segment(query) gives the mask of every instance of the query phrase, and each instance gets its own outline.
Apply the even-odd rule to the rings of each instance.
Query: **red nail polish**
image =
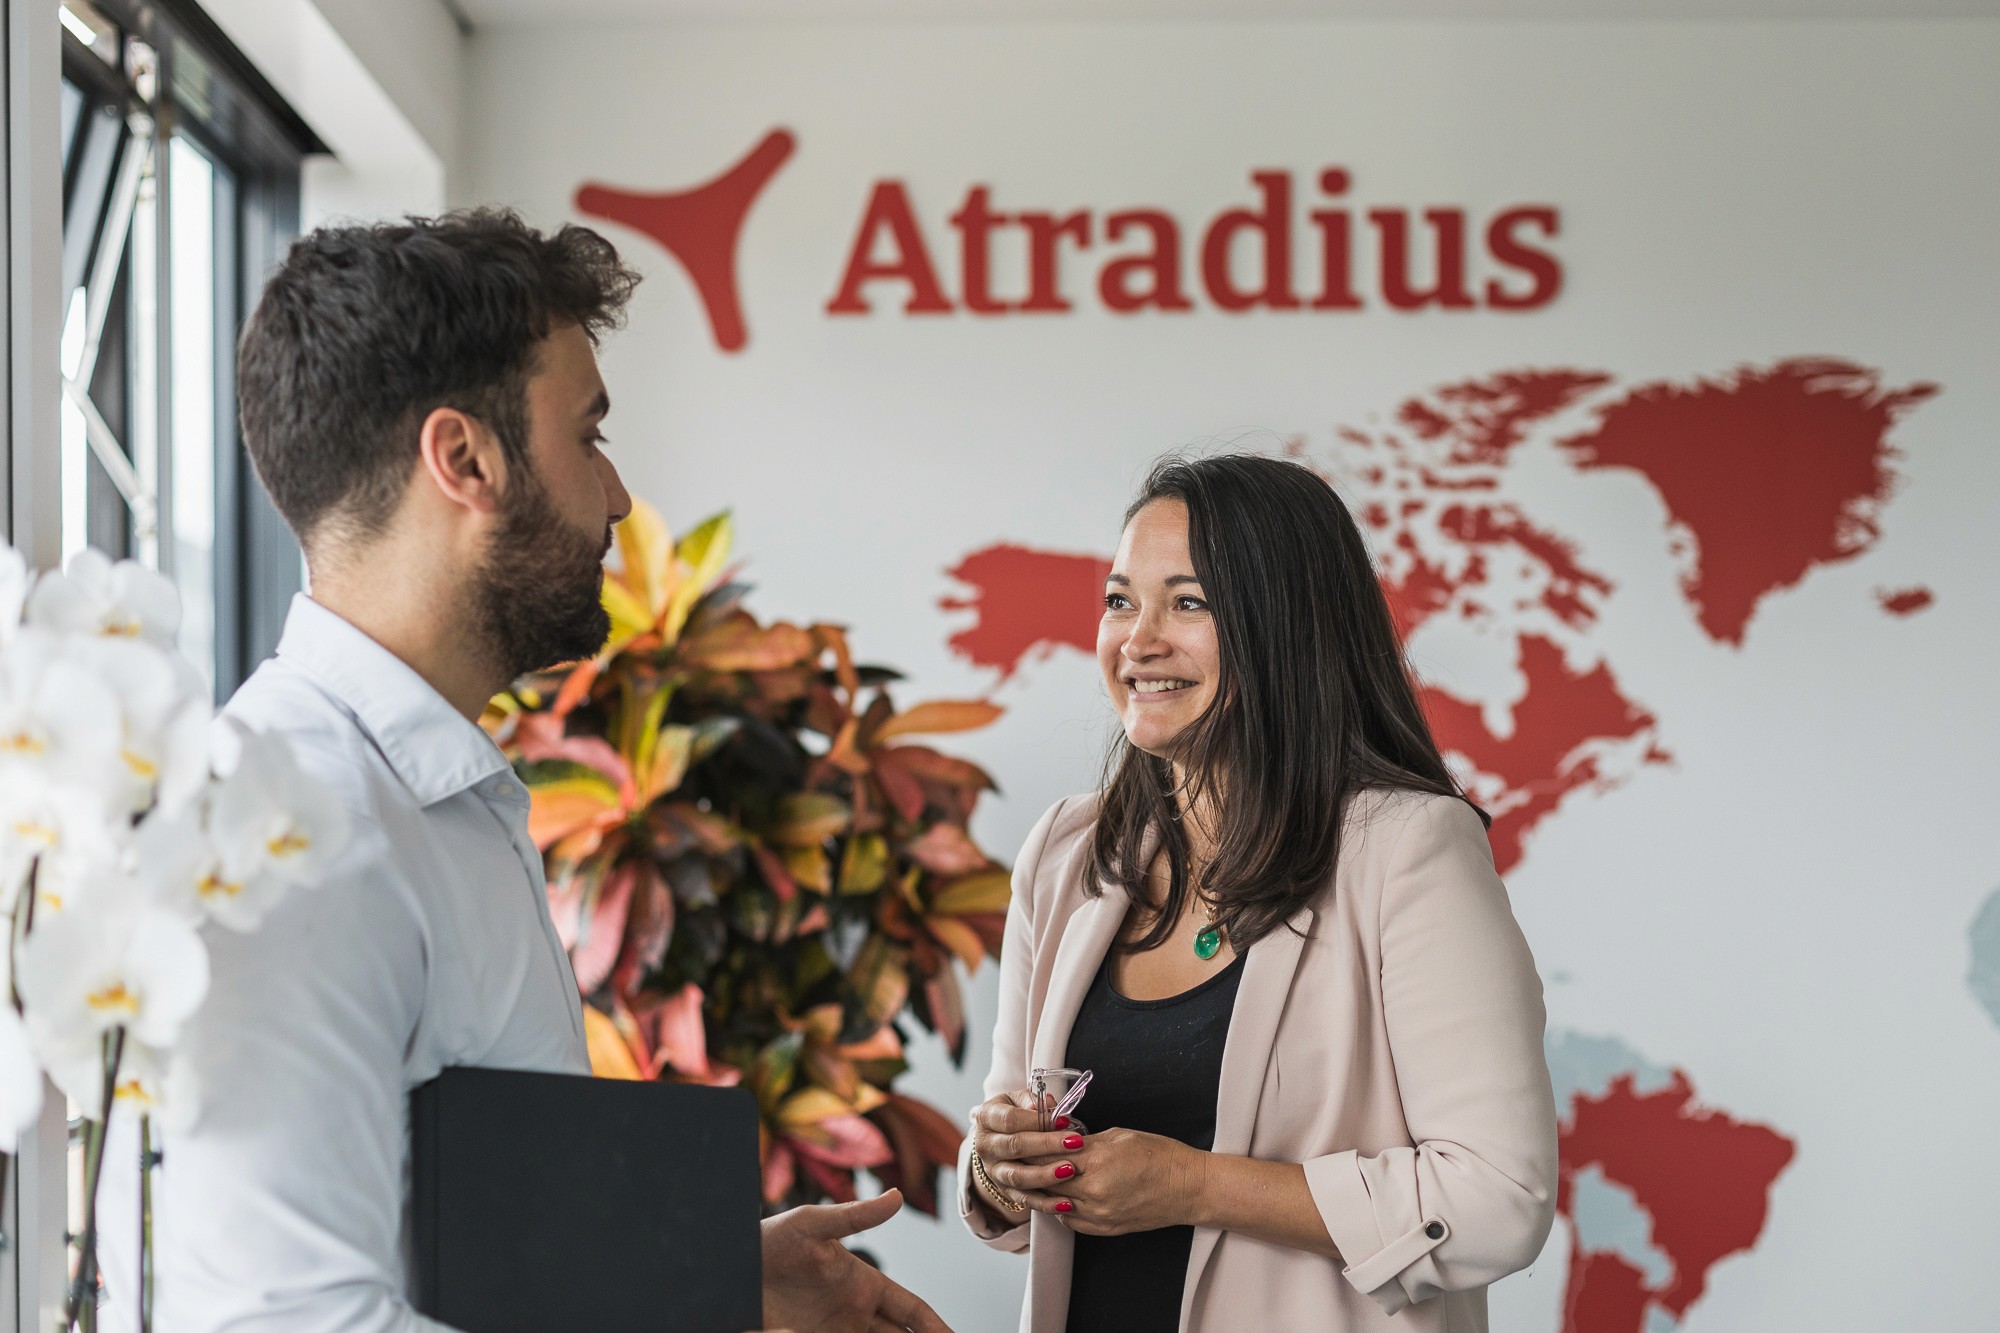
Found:
[[[1057,1165],[1054,1169],[1053,1175],[1060,1180],[1066,1180],[1074,1176],[1076,1168],[1072,1163],[1065,1162]]]
[[[1067,1150],[1078,1150],[1084,1145],[1082,1135],[1070,1134],[1064,1137],[1062,1141],[1063,1148]]]
[[[1071,1201],[1066,1199],[1056,1201],[1055,1210],[1060,1213],[1067,1213],[1073,1210],[1073,1205]]]
[[[1064,1129],[1068,1128],[1071,1122],[1069,1116],[1057,1116],[1054,1121],[1054,1128],[1059,1129]]]

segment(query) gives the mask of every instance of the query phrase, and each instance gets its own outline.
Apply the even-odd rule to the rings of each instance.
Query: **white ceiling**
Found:
[[[1724,19],[1885,18],[2000,18],[2000,0],[443,0],[472,26],[571,25],[581,20],[666,21],[865,19],[953,20],[1203,18]]]

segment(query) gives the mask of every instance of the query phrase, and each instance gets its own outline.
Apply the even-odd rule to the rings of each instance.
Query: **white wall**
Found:
[[[439,0],[203,0],[205,9],[322,138],[332,155],[308,159],[303,173],[302,223],[307,229],[337,217],[362,219],[437,212],[445,206],[459,157],[463,35]]]
[[[1517,368],[1599,368],[1616,379],[1532,431],[1494,490],[1607,578],[1582,628],[1498,602],[1464,634],[1439,621],[1414,647],[1429,679],[1485,711],[1484,752],[1498,755],[1518,718],[1529,633],[1555,636],[1572,671],[1610,670],[1672,760],[1589,741],[1606,780],[1574,790],[1532,833],[1508,883],[1547,980],[1560,1074],[1594,1103],[1663,1093],[1669,1068],[1687,1071],[1712,1129],[1765,1127],[1797,1150],[1770,1187],[1716,1180],[1769,1212],[1690,1306],[1651,1297],[1645,1329],[1980,1327],[2000,1296],[1989,1244],[2000,1157],[1984,1147],[2000,1095],[2000,1035],[1966,986],[1969,924],[2000,878],[1992,837],[1996,564],[1993,347],[2000,344],[1999,184],[1985,165],[2000,134],[2000,24],[1130,24],[643,24],[481,32],[468,49],[464,197],[513,204],[544,224],[573,219],[584,182],[668,192],[710,179],[779,125],[799,144],[752,209],[737,259],[750,335],[741,352],[719,351],[680,265],[638,230],[598,221],[648,274],[628,330],[605,348],[614,458],[677,527],[732,505],[764,614],[850,622],[859,653],[912,671],[905,697],[991,695],[1010,709],[1003,722],[957,746],[993,767],[1004,788],[979,833],[1006,854],[1052,798],[1088,786],[1106,730],[1092,663],[1063,647],[1003,680],[948,648],[969,613],[940,611],[955,561],[993,543],[1104,554],[1134,480],[1158,449],[1260,426],[1293,438],[1357,497],[1368,488],[1346,425],[1422,453],[1398,406],[1437,387]],[[1337,163],[1368,206],[1560,207],[1563,295],[1530,313],[1365,310],[1111,315],[1091,296],[1106,247],[1064,253],[1072,315],[904,316],[896,283],[870,285],[871,315],[826,312],[874,183],[903,180],[950,299],[963,297],[950,213],[979,181],[1003,210],[1162,206],[1195,230],[1223,208],[1253,203],[1250,170],[1289,169],[1302,191]],[[1703,631],[1680,583],[1696,559],[1660,486],[1636,471],[1579,472],[1557,444],[1648,384],[1717,392],[1734,370],[1806,355],[1851,358],[1891,388],[1927,380],[1943,387],[1893,426],[1897,487],[1875,513],[1880,533],[1768,590],[1739,644]],[[1534,1270],[1495,1291],[1495,1329],[1554,1333],[1571,1269],[1615,1254],[1648,1271],[1676,1244],[1669,1204],[1573,1162],[1588,1187]],[[1023,1269],[942,1224],[897,1221],[880,1252],[964,1333],[1011,1327]],[[1744,417],[1741,469],[1712,488],[1787,515],[1796,472],[1760,473],[1798,421]],[[913,1086],[957,1115],[976,1100],[983,1033],[963,1077],[921,1047]],[[1894,617],[1876,594],[1918,584],[1934,594],[1930,609]],[[1018,295],[1024,261],[1011,233],[996,283]],[[991,971],[974,987],[975,1032],[992,1017]],[[1314,256],[1303,196],[1294,204],[1301,266]],[[1687,1172],[1723,1169],[1689,1148]]]

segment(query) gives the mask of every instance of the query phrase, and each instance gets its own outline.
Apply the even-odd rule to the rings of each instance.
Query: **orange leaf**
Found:
[[[793,666],[810,659],[814,650],[813,638],[801,628],[784,622],[761,628],[747,612],[738,611],[718,625],[683,641],[682,658],[691,665],[719,672],[744,671],[766,671]]]
[[[996,720],[1005,710],[990,702],[976,701],[933,701],[917,705],[892,717],[879,730],[873,739],[879,745],[896,736],[932,733],[959,732],[981,728]]]
[[[816,624],[811,628],[822,644],[834,653],[836,680],[847,696],[850,706],[860,690],[860,683],[847,640],[844,627],[828,624]]]
[[[984,946],[977,933],[961,921],[948,917],[927,918],[926,925],[934,937],[963,962],[969,972],[976,971],[985,955]]]
[[[827,756],[830,762],[849,774],[857,776],[867,772],[870,766],[870,759],[860,752],[856,744],[859,727],[859,720],[850,716],[842,725]]]
[[[640,1080],[643,1076],[635,1056],[611,1019],[593,1006],[586,1004],[583,1008],[584,1024],[592,1075],[602,1078]]]
[[[860,1042],[843,1045],[835,1048],[839,1054],[852,1061],[869,1061],[902,1058],[904,1051],[903,1045],[892,1025],[885,1023],[869,1037]]]
[[[554,843],[573,833],[585,830],[601,831],[618,823],[624,816],[616,789],[607,782],[595,779],[564,779],[532,787],[530,791],[529,832],[537,847],[545,851]]]
[[[590,688],[597,678],[600,668],[598,660],[594,658],[579,663],[570,673],[559,690],[551,710],[558,717],[565,716],[587,698]]]

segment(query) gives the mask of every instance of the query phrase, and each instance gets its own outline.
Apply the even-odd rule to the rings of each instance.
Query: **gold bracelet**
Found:
[[[1007,1212],[1019,1212],[1027,1209],[1025,1201],[1000,1189],[988,1174],[978,1151],[975,1147],[970,1153],[970,1163],[973,1176],[978,1185]]]

